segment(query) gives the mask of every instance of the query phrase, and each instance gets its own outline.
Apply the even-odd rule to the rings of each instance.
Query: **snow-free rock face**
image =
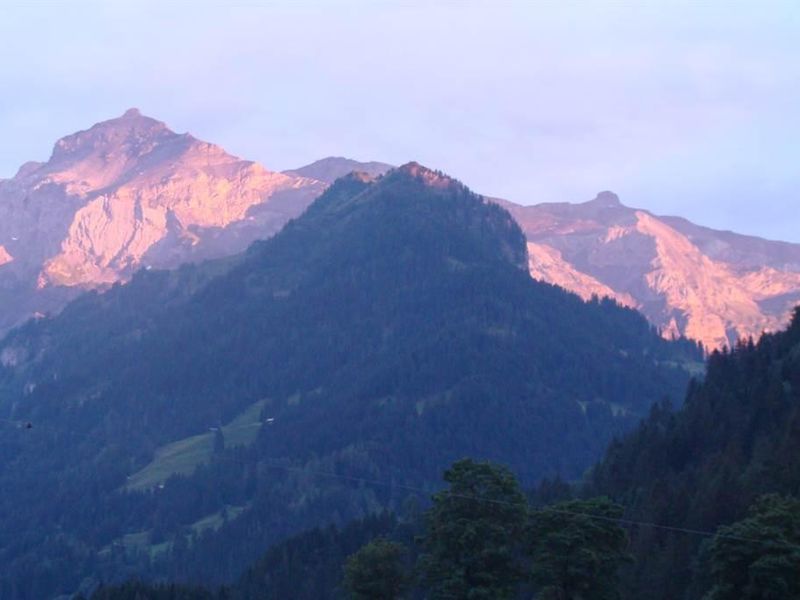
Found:
[[[171,131],[166,125],[130,109],[124,115],[58,140],[47,163],[26,163],[13,179],[0,181],[0,331],[40,311],[55,310],[80,290],[105,286],[128,278],[136,269],[148,266],[171,267],[186,261],[237,253],[256,239],[269,236],[302,211],[327,185],[311,178],[268,171],[260,165],[233,157],[217,146]]]
[[[327,157],[300,168],[283,172],[289,175],[308,177],[330,184],[337,179],[355,171],[362,172],[374,177],[381,175],[392,169],[392,165],[379,162],[360,162],[352,159],[341,157]]]
[[[517,219],[528,239],[529,265],[532,276],[561,286],[587,298],[593,295],[612,297],[620,303],[640,310],[668,336],[684,335],[700,341],[709,349],[732,345],[740,338],[757,335],[785,327],[792,307],[800,301],[800,245],[772,241],[704,228],[677,217],[658,217],[646,211],[626,207],[611,192],[603,192],[594,200],[581,204],[553,203],[525,207],[499,200]]]

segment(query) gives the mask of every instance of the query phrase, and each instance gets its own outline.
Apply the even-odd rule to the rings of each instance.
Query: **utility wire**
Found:
[[[678,533],[688,534],[706,537],[714,537],[749,543],[780,545],[800,550],[800,545],[778,540],[768,540],[725,534],[719,532],[659,524],[654,522],[604,516],[591,513],[572,511],[549,506],[535,508],[534,511],[548,512],[614,523],[631,527],[646,527]],[[346,475],[330,472],[309,470],[299,467],[291,467],[283,465],[268,464],[267,467],[305,474],[339,479],[364,484],[404,490],[428,496],[443,492],[454,498],[463,499],[510,506],[519,506],[511,502],[505,500],[462,494],[455,494],[442,489],[438,492],[412,486],[374,479]]]
[[[630,527],[644,527],[677,533],[707,537],[712,537],[750,543],[779,545],[800,550],[800,545],[778,540],[768,540],[725,534],[713,531],[695,529],[661,524],[653,522],[607,516],[561,509],[549,506],[535,508],[536,511],[555,513],[613,523]],[[301,467],[293,467],[273,463],[282,459],[266,459],[267,467],[300,474],[331,478],[367,485],[403,490],[428,497],[443,491],[453,498],[463,499],[510,506],[516,506],[515,504],[505,500],[447,492],[446,490],[431,490],[388,481],[348,475],[327,471],[311,470]],[[32,429],[32,423],[25,421],[17,421],[6,419],[0,419],[0,423],[8,423],[20,429]]]

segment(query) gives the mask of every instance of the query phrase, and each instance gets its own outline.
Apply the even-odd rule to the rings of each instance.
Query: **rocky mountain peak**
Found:
[[[98,123],[90,128],[64,137],[57,141],[49,161],[45,166],[44,172],[58,174],[50,181],[68,184],[74,189],[76,183],[81,182],[84,188],[99,188],[111,184],[151,154],[157,163],[177,157],[196,141],[191,136],[178,134],[169,129],[165,123],[142,115],[137,109],[129,109],[123,116]]]
[[[336,156],[323,158],[303,167],[283,172],[287,174],[312,178],[328,184],[332,183],[337,179],[355,171],[365,173],[373,177],[382,175],[394,167],[386,163],[376,162],[362,162],[348,158]]]
[[[103,151],[110,152],[116,149],[123,149],[136,153],[141,153],[153,145],[179,136],[168,128],[165,123],[143,115],[136,109],[129,109],[120,117],[101,122],[88,129],[64,137],[56,142],[51,159],[57,161],[64,158],[81,158],[93,151]]]
[[[8,302],[0,303],[0,331],[35,312],[55,310],[81,289],[101,287],[129,278],[134,271],[145,266],[170,267],[188,261],[233,254],[244,250],[253,240],[272,236],[285,222],[301,213],[326,185],[308,177],[272,172],[257,164],[234,157],[220,147],[171,130],[165,123],[141,114],[137,109],[129,109],[122,115],[59,139],[47,164],[26,163],[12,180],[0,185],[0,289],[9,289]]]
[[[596,207],[613,208],[621,207],[623,206],[618,196],[614,193],[610,191],[602,191],[592,200],[588,202]]]
[[[461,185],[458,181],[446,175],[439,171],[435,171],[424,166],[414,161],[402,165],[396,171],[399,173],[412,177],[421,181],[428,186],[441,189]]]

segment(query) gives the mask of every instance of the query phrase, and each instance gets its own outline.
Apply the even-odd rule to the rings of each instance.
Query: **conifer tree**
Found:
[[[529,541],[528,549],[532,559],[531,579],[539,590],[539,597],[543,600],[613,600],[619,597],[617,572],[620,566],[629,559],[626,550],[629,541],[626,532],[614,520],[622,516],[622,508],[604,498],[587,500],[575,500],[561,503],[539,509],[532,512],[528,529]]]
[[[519,555],[518,546],[526,521],[527,503],[513,474],[504,467],[486,462],[480,463],[465,459],[455,463],[444,475],[448,488],[434,495],[432,508],[426,513],[427,531],[423,541],[426,551],[420,561],[431,600],[440,599],[500,600],[514,597],[522,572],[517,560]]]
[[[396,600],[402,597],[409,586],[410,582],[403,560],[408,550],[401,544],[377,537],[348,558],[344,570],[344,586],[353,600]]]
[[[704,600],[772,600],[800,598],[800,500],[772,494],[760,497],[751,508],[749,516],[729,526],[721,527],[711,544],[709,551],[711,573],[715,583]]]

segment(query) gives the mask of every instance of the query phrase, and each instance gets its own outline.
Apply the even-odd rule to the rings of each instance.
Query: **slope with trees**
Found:
[[[633,553],[641,558],[627,573],[625,586],[631,599],[700,598],[713,586],[712,598],[729,598],[712,576],[733,553],[741,553],[742,561],[736,568],[744,579],[749,578],[746,556],[755,554],[771,561],[762,539],[772,531],[767,519],[757,524],[765,506],[777,506],[777,501],[758,500],[771,493],[800,498],[800,311],[796,310],[787,331],[763,336],[758,343],[742,342],[729,352],[716,352],[709,357],[706,379],[691,384],[684,407],[678,413],[665,406],[655,406],[647,420],[632,434],[612,444],[605,458],[592,473],[588,494],[607,494],[627,507],[626,518],[696,531],[716,531],[718,527],[741,521],[731,529],[720,529],[738,534],[739,541],[719,539],[713,543],[711,560],[702,535],[649,527],[638,528],[633,535]],[[791,568],[800,573],[796,552],[780,559],[793,560]],[[745,594],[737,597],[793,597]],[[756,515],[747,521],[750,506]]]
[[[628,541],[625,530],[615,521],[623,509],[604,498],[530,507],[516,477],[505,466],[465,459],[455,462],[443,475],[447,486],[432,497],[432,504],[425,513],[402,523],[387,515],[355,522],[343,530],[332,529],[311,531],[275,546],[235,585],[214,590],[167,585],[145,586],[136,581],[96,591],[91,600],[126,600],[134,590],[142,600],[204,600],[208,599],[261,600],[282,598],[326,600],[398,600],[402,598],[489,600],[535,596],[547,600],[584,600],[588,598],[617,598],[618,591],[617,571],[628,558],[625,552]],[[351,554],[345,559],[342,549],[351,546]],[[361,537],[360,549],[352,546]]]
[[[142,271],[128,284],[79,298],[58,317],[30,323],[8,336],[1,345],[0,404],[4,434],[0,440],[0,513],[10,516],[0,524],[0,594],[4,598],[37,598],[132,574],[181,580],[230,581],[269,546],[298,531],[403,506],[409,486],[436,488],[442,468],[465,455],[506,462],[528,484],[548,475],[577,476],[595,460],[612,436],[629,428],[663,395],[679,398],[689,377],[683,367],[698,359],[694,344],[662,340],[639,314],[608,301],[588,301],[527,277],[524,236],[508,213],[441,174],[411,163],[375,181],[357,174],[339,181],[277,236],[232,259],[166,272]],[[197,452],[171,476],[161,457],[179,445]],[[255,409],[251,436],[236,444],[229,425]],[[160,474],[151,486],[131,486],[143,469]],[[216,451],[208,430],[228,424]],[[387,488],[368,485],[371,480],[390,482]],[[11,425],[31,422],[29,431]]]

